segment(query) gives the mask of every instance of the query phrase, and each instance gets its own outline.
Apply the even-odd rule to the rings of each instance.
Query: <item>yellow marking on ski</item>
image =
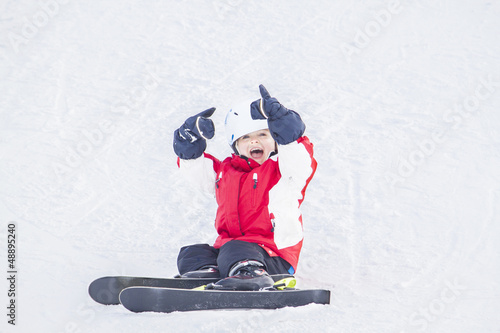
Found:
[[[283,290],[287,288],[294,288],[296,285],[297,280],[293,277],[287,277],[289,278],[285,278],[278,281],[274,283],[275,288],[279,290]]]
[[[207,285],[203,285],[198,287],[192,288],[192,290],[205,290]]]

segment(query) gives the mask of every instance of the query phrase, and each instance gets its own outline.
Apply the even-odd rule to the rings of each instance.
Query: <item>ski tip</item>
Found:
[[[155,312],[154,309],[148,309],[151,305],[148,301],[151,295],[144,297],[144,291],[153,291],[159,289],[169,289],[167,288],[159,288],[144,286],[131,286],[133,287],[124,288],[119,294],[119,303],[126,309],[132,312],[137,313],[152,311]]]
[[[117,295],[116,291],[116,287],[113,282],[114,282],[113,277],[101,277],[91,282],[88,287],[88,291],[89,295],[92,299],[98,303],[105,305],[115,305],[120,304]]]

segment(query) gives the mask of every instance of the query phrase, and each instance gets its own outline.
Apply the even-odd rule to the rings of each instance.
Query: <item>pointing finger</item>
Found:
[[[200,113],[196,115],[196,117],[200,117],[207,118],[211,116],[215,112],[216,108],[214,107],[211,108],[201,112]]]
[[[267,99],[271,98],[270,94],[269,93],[265,87],[261,84],[260,86],[259,84],[260,93],[263,99]]]

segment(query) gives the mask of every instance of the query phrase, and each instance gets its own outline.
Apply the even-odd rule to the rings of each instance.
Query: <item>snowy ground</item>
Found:
[[[278,332],[500,332],[500,112],[500,3],[496,0],[437,0],[245,1],[241,0],[203,1],[85,1],[53,0],[25,1],[0,0],[0,262],[7,277],[7,225],[16,223],[17,248],[16,327],[7,324],[8,281],[0,282],[1,332],[249,332],[263,329]],[[301,113],[320,165],[303,204],[305,240],[297,277],[301,286],[332,289],[332,305],[264,311],[215,311],[195,313],[133,314],[118,306],[105,307],[90,301],[86,288],[93,279],[105,275],[173,276],[176,272],[175,259],[181,245],[214,241],[214,201],[185,187],[178,175],[172,146],[172,132],[186,117],[215,105],[219,109],[213,117],[219,132],[207,149],[221,158],[230,153],[223,135],[223,118],[231,104],[245,98],[259,98],[258,85],[262,82],[283,104]]]

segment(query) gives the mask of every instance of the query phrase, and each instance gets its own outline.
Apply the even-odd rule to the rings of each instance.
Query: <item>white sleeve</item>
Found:
[[[312,167],[312,157],[303,144],[295,141],[290,144],[279,146],[278,160],[281,176],[291,181],[292,185],[301,191],[305,187],[308,179],[314,171]]]
[[[313,158],[304,145],[296,141],[279,147],[278,161],[281,175],[280,181],[269,191],[269,211],[274,215],[274,240],[279,250],[294,245],[302,240],[303,236],[302,222],[300,209],[300,205],[303,199],[303,189],[307,186],[308,181],[315,170],[313,162]]]
[[[202,155],[202,156],[196,159],[187,160],[179,159],[179,165],[181,173],[181,177],[183,177],[189,185],[211,195],[215,195],[215,186],[216,174],[214,170],[213,163],[211,159],[207,158]]]

